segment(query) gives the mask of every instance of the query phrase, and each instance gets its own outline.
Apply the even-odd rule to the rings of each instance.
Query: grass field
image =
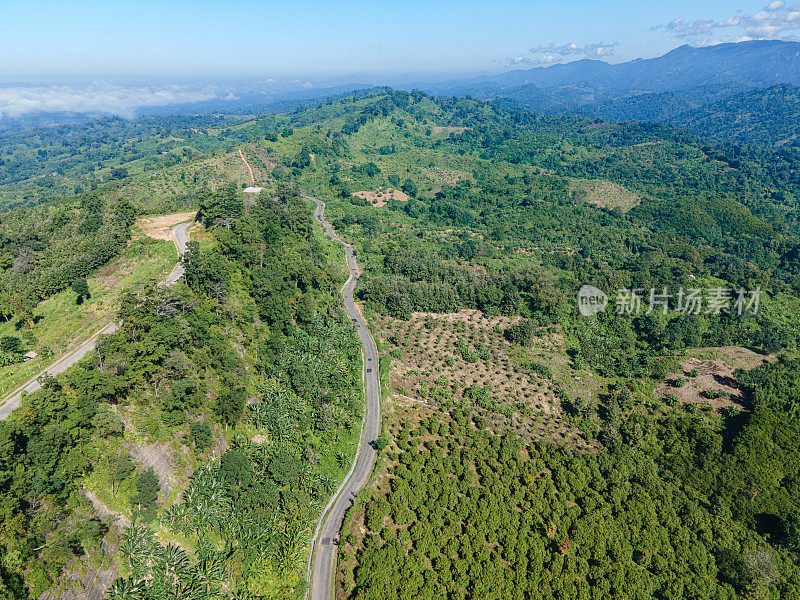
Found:
[[[574,196],[582,199],[586,202],[607,208],[620,208],[624,213],[641,204],[641,198],[622,186],[606,180],[572,179],[570,183],[570,188]]]
[[[40,354],[37,358],[0,369],[0,395],[5,395],[50,364],[60,355],[77,346],[111,321],[116,311],[121,293],[149,281],[158,281],[164,278],[174,266],[177,259],[177,252],[172,242],[143,237],[130,243],[119,257],[101,269],[88,279],[91,297],[80,305],[76,305],[76,294],[70,290],[63,291],[40,303],[34,313],[38,318],[30,332],[33,337],[25,342],[28,348],[32,347]],[[0,324],[0,336],[22,336],[22,332],[13,320]]]

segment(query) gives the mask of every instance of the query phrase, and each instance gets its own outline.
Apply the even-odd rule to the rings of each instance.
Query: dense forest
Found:
[[[546,445],[522,447],[513,437],[491,435],[459,409],[404,425],[396,434],[397,448],[389,450],[389,487],[374,492],[352,526],[363,524],[365,534],[347,533],[340,548],[340,560],[356,559],[355,571],[344,574],[350,597],[355,598],[791,598],[799,593],[797,513],[799,507],[797,445],[797,370],[800,366],[795,359],[760,369],[745,376],[757,399],[751,420],[730,440],[705,417],[685,413],[660,422],[637,416],[619,425],[620,437],[599,455],[575,453]]]
[[[456,357],[469,370],[505,361],[554,392],[552,413],[583,433],[585,446],[521,436],[485,414],[550,418],[504,388],[464,385],[442,378],[413,412],[393,403],[417,392],[399,387],[391,369],[411,348],[392,335],[379,349],[387,417],[376,479],[352,510],[340,546],[339,592],[349,598],[563,598],[789,598],[798,594],[797,352],[800,341],[800,232],[797,153],[712,143],[684,130],[650,123],[609,123],[579,116],[541,117],[509,104],[380,89],[330,99],[284,114],[218,123],[215,117],[101,122],[3,137],[0,169],[29,203],[0,214],[1,309],[25,333],[40,301],[85,279],[126,247],[137,215],[147,211],[138,198],[148,172],[180,184],[182,205],[198,208],[181,284],[149,287],[123,295],[118,317],[122,325],[71,371],[48,382],[0,425],[1,581],[8,598],[55,597],[83,572],[112,577],[109,598],[295,598],[303,594],[309,541],[318,513],[349,468],[358,437],[362,403],[360,346],[337,296],[345,275],[339,249],[322,235],[303,192],[325,199],[327,218],[354,248],[363,268],[356,291],[368,319],[424,324],[471,311],[494,323],[492,348],[452,325]],[[761,366],[735,372],[724,384],[741,395],[725,411],[657,395],[658,385],[675,390],[694,375],[671,376],[687,356],[721,347],[746,348]],[[731,295],[719,310],[680,311],[683,289],[723,289],[761,292],[758,310],[737,311]],[[26,190],[58,161],[73,177],[87,160],[99,171],[82,175],[86,190]],[[226,185],[181,168],[225,153],[257,174],[231,175]],[[653,288],[665,296],[664,311],[614,311],[616,291]],[[575,294],[587,283],[609,293],[610,309],[590,318],[580,315]],[[81,157],[63,140],[77,130],[98,141],[97,155]],[[253,182],[265,188],[258,196],[239,191]],[[37,169],[27,158],[44,149]]]
[[[312,230],[309,209],[289,187],[248,208],[232,188],[215,193],[200,190],[200,216],[211,236],[202,247],[194,241],[185,257],[186,283],[125,296],[118,316],[123,327],[103,339],[96,352],[67,374],[47,382],[44,389],[23,399],[21,407],[2,424],[3,578],[8,597],[36,597],[57,583],[63,569],[70,570],[81,556],[102,556],[110,543],[125,566],[109,597],[162,598],[164,593],[201,598],[225,597],[223,590],[274,598],[292,596],[302,584],[308,529],[345,467],[361,412],[359,345],[335,298],[342,271]],[[178,464],[196,469],[179,503],[162,494],[179,475],[144,469],[133,440],[142,435],[155,442],[175,439],[189,460]],[[133,522],[119,539],[108,537],[108,524],[98,519],[85,496],[90,479],[107,487],[109,501]],[[183,541],[164,548],[152,537],[155,523]]]
[[[712,142],[731,144],[735,143],[770,148],[797,147],[798,107],[798,90],[796,86],[786,84],[753,90],[743,86],[716,84],[676,91],[646,94],[594,104],[582,110],[588,114],[614,121],[646,121],[667,122],[677,126],[688,128]]]
[[[760,90],[748,91],[720,100],[673,117],[670,121],[677,125],[690,128],[712,141],[718,142],[739,143],[767,147],[798,147],[798,94],[800,88],[790,85],[780,85]]]

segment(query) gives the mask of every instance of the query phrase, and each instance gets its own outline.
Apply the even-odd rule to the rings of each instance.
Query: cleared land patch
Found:
[[[513,320],[504,316],[486,316],[479,311],[466,309],[456,313],[439,314],[416,312],[407,322],[376,314],[377,336],[384,350],[383,360],[391,360],[388,382],[395,406],[412,412],[424,409],[439,411],[461,406],[485,419],[487,425],[498,431],[511,431],[530,442],[546,440],[588,450],[592,445],[570,421],[562,406],[563,391],[574,383],[566,374],[568,360],[563,354],[563,340],[557,331],[544,332],[535,340],[532,349],[510,344],[502,334]]]
[[[576,197],[588,203],[607,208],[620,208],[624,213],[641,204],[641,198],[622,186],[606,180],[573,179],[571,183],[571,190]]]
[[[193,220],[196,214],[196,211],[185,212],[163,215],[144,217],[138,220],[137,225],[141,231],[141,235],[159,240],[166,240],[168,241],[172,239],[172,228],[178,224]]]
[[[91,296],[80,304],[76,303],[77,294],[69,289],[62,291],[39,303],[34,312],[35,322],[31,328],[24,330],[16,320],[0,323],[0,336],[24,337],[27,347],[32,347],[39,355],[34,359],[0,368],[0,397],[10,392],[54,361],[58,356],[77,347],[97,331],[110,323],[119,306],[119,299],[124,289],[133,289],[141,283],[162,280],[175,265],[177,254],[173,243],[165,240],[159,240],[144,234],[146,228],[140,220],[139,230],[120,256],[101,268],[87,280]],[[171,220],[177,219],[178,215],[167,215]]]
[[[691,351],[696,356],[690,356],[680,362],[681,371],[670,374],[666,380],[658,385],[654,391],[657,398],[666,399],[673,398],[676,404],[706,404],[717,410],[728,408],[746,409],[750,401],[734,377],[734,371],[739,368],[750,370],[766,362],[771,362],[774,357],[757,353],[746,348],[738,347],[723,347],[721,348]]]
[[[366,200],[375,207],[381,207],[385,205],[387,201],[393,200],[408,201],[410,196],[401,191],[389,188],[379,188],[374,191],[362,191],[354,192],[352,195]]]

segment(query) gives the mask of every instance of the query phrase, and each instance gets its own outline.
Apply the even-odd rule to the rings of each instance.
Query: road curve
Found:
[[[358,451],[350,471],[339,488],[323,511],[313,538],[308,572],[311,600],[331,600],[333,593],[333,586],[338,546],[338,538],[345,514],[358,492],[368,480],[376,457],[375,442],[380,434],[380,387],[378,375],[378,355],[376,346],[364,320],[353,302],[353,292],[360,273],[353,247],[345,243],[324,218],[325,203],[317,199],[305,196],[316,203],[315,218],[326,231],[330,237],[344,245],[350,276],[341,291],[348,315],[355,325],[364,350],[363,374],[366,397],[366,405]]]
[[[171,272],[164,281],[164,285],[169,286],[174,284],[185,274],[185,269],[180,259],[187,249],[188,239],[186,231],[192,225],[191,221],[174,226],[172,230],[173,240],[176,246],[178,253],[178,262]]]
[[[3,398],[0,408],[0,420],[4,420],[19,406],[23,392],[32,393],[40,389],[39,378],[46,374],[54,376],[64,372],[95,348],[100,336],[114,333],[117,329],[117,323],[110,323],[97,332],[75,349],[60,357],[53,363],[38,373],[26,382]],[[191,223],[181,223],[172,228],[173,238],[180,257],[186,250],[188,240],[186,232]],[[171,285],[177,282],[184,273],[184,269],[180,261],[165,280],[165,285]]]

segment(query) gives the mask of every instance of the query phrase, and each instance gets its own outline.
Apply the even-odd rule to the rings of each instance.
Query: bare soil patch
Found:
[[[196,214],[194,211],[140,218],[136,223],[142,231],[144,236],[160,240],[170,241],[172,238],[172,228],[178,224],[193,220]]]
[[[146,441],[136,427],[130,414],[123,413],[122,417],[125,428],[136,434],[122,444],[130,454],[132,458],[139,466],[142,471],[152,467],[159,480],[161,491],[162,499],[167,499],[174,488],[184,489],[190,474],[180,462],[180,450],[176,449],[168,442],[150,442]]]
[[[583,200],[588,203],[607,208],[620,208],[624,213],[641,204],[641,198],[632,192],[622,186],[606,180],[598,180],[576,179],[571,182],[571,188],[573,192],[585,193]]]
[[[92,492],[88,490],[82,490],[81,492],[91,503],[96,513],[103,519],[114,523],[122,527],[129,527],[131,523],[129,518],[126,516],[117,512],[106,505]]]
[[[359,191],[352,194],[353,195],[366,200],[376,207],[381,207],[385,205],[387,201],[392,200],[409,201],[409,196],[401,191],[390,188],[379,188],[374,191]]]
[[[698,356],[692,356],[680,362],[681,372],[670,374],[667,379],[656,387],[655,392],[656,397],[664,398],[675,396],[681,404],[707,404],[717,410],[733,407],[741,409],[747,408],[750,400],[734,377],[734,371],[739,368],[748,370],[774,360],[773,356],[763,355],[742,347],[725,347],[698,351]],[[707,358],[714,354],[716,358]]]
[[[114,581],[119,576],[119,570],[116,560],[119,554],[120,543],[116,541],[112,543],[102,540],[99,551],[74,557],[65,565],[64,570],[56,585],[40,595],[38,600],[102,600],[107,597],[107,593]]]

